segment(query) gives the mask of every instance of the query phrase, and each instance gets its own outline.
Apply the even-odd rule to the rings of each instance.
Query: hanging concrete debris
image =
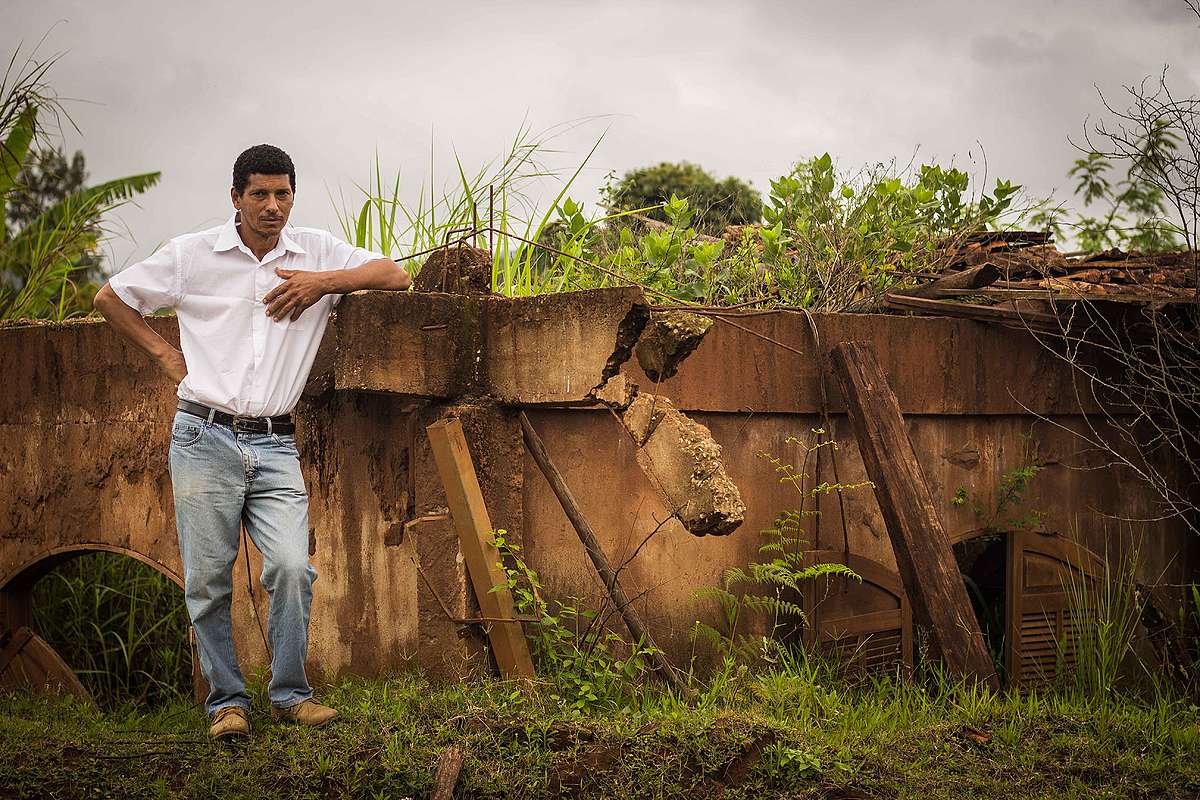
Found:
[[[710,318],[681,311],[657,311],[652,314],[649,323],[639,339],[635,352],[639,364],[652,381],[657,382],[670,378],[676,374],[679,364],[697,348],[714,323]]]
[[[639,448],[636,457],[641,468],[688,531],[695,535],[725,535],[737,529],[744,520],[746,509],[736,486],[726,473],[722,460],[722,450],[706,427],[675,409],[666,397],[639,393],[622,415],[622,420]]]

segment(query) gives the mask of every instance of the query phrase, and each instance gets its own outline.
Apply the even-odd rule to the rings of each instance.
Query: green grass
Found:
[[[271,725],[259,687],[251,739],[241,746],[214,746],[205,741],[203,713],[184,703],[148,714],[103,715],[78,705],[16,696],[0,697],[0,797],[182,797],[396,798],[428,796],[439,753],[454,744],[468,753],[456,796],[482,798],[561,796],[602,797],[888,797],[953,798],[1118,797],[1191,798],[1200,794],[1200,735],[1195,708],[1171,701],[1118,698],[1083,700],[1068,694],[1019,697],[962,690],[933,693],[914,683],[885,680],[857,688],[813,673],[751,672],[738,668],[698,693],[689,704],[648,689],[618,707],[577,715],[542,688],[487,681],[435,686],[416,676],[342,682],[322,695],[343,712],[343,720],[321,731]]]
[[[188,636],[189,622],[182,590],[163,574],[132,558],[114,553],[100,552],[81,555],[55,568],[35,584],[33,594],[34,628],[66,661],[104,710],[162,704],[190,696],[192,679],[192,659]]]

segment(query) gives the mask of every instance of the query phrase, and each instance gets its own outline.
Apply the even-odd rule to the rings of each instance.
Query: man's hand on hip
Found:
[[[274,272],[285,280],[265,295],[263,301],[266,306],[266,313],[278,322],[287,317],[294,321],[308,308],[329,292],[326,273],[276,268]]]
[[[188,370],[183,354],[178,350],[171,348],[168,352],[159,359],[159,363],[167,374],[178,384],[186,377]]]

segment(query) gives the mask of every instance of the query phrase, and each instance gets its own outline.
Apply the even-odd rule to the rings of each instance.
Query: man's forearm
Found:
[[[357,267],[321,273],[326,279],[326,294],[344,294],[363,289],[407,290],[412,283],[407,271],[392,260],[386,258],[369,261]]]
[[[181,353],[152,329],[139,312],[125,304],[106,283],[95,296],[94,306],[120,335],[132,343],[156,361],[176,380],[181,380],[186,371]]]

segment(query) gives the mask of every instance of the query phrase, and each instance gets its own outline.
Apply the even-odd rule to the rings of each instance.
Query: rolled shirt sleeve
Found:
[[[108,283],[116,295],[126,304],[143,315],[150,314],[160,309],[176,307],[182,298],[181,273],[177,246],[171,241],[148,258],[123,270],[109,279]]]
[[[329,271],[354,268],[373,260],[387,258],[382,254],[363,248],[354,246],[332,234],[327,234],[326,253],[324,260],[324,269]],[[340,302],[342,295],[334,295],[333,304],[336,305]]]

